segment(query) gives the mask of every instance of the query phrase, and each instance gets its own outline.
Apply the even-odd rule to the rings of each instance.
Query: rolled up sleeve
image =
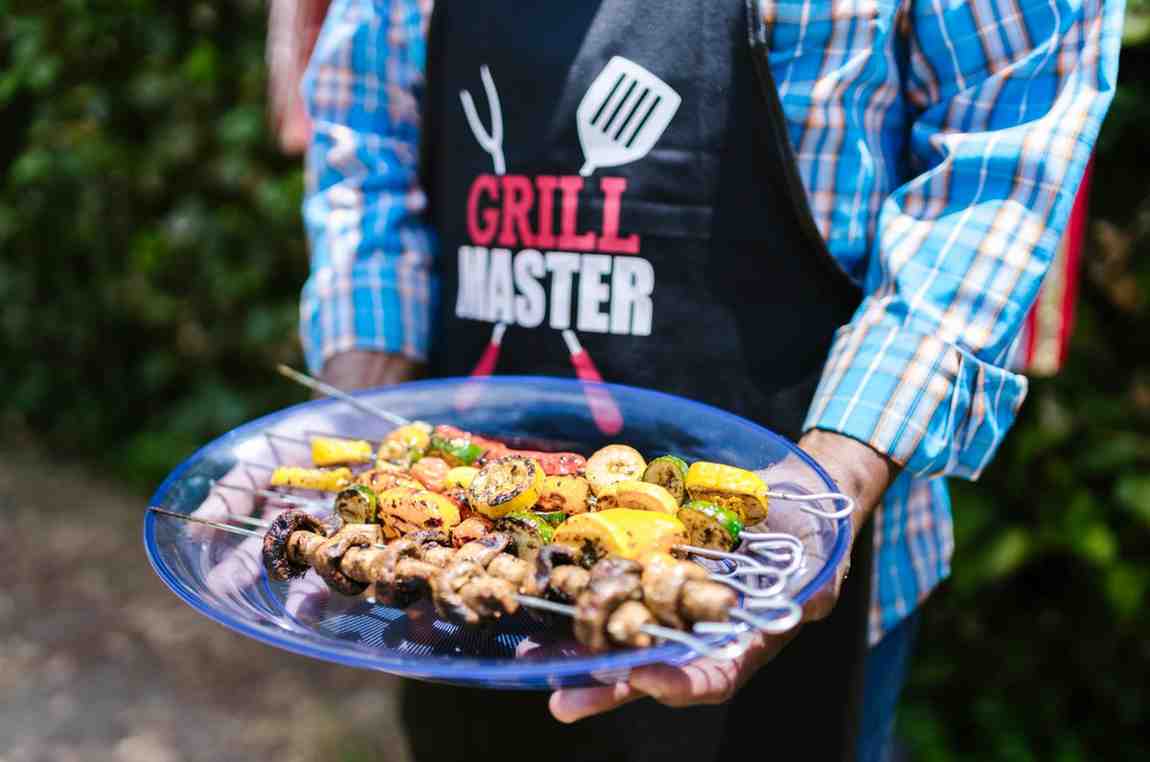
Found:
[[[353,349],[396,353],[420,360],[427,358],[430,322],[436,296],[433,235],[426,219],[426,199],[418,178],[420,96],[422,91],[426,49],[427,4],[406,0],[384,3],[367,0],[337,0],[330,9],[303,82],[304,97],[313,130],[308,152],[304,218],[310,243],[311,267],[301,298],[300,335],[309,367],[317,373],[330,356]]]
[[[976,0],[970,3],[910,3],[905,32],[909,55],[904,79],[909,101],[917,107],[910,134],[910,179],[883,202],[864,287],[866,295],[851,322],[837,333],[805,426],[836,431],[864,442],[893,458],[914,476],[954,475],[975,478],[988,463],[1014,420],[1027,391],[1026,379],[1006,367],[1024,319],[1054,256],[1115,84],[1124,3],[1029,0]]]

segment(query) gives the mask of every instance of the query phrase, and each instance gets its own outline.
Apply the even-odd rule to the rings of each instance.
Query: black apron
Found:
[[[850,320],[860,292],[832,258],[814,225],[798,175],[767,61],[766,35],[754,0],[612,1],[574,3],[441,2],[435,8],[429,42],[422,140],[422,176],[439,241],[440,309],[431,362],[433,375],[538,374],[596,379],[649,387],[714,404],[797,439],[835,329]],[[834,617],[807,630],[728,706],[669,711],[647,701],[569,728],[548,719],[544,695],[472,692],[407,681],[405,715],[417,758],[455,759],[464,752],[585,759],[707,759],[771,728],[829,752],[810,759],[843,758],[850,734],[841,718],[856,694],[866,621],[870,544],[864,535],[856,545],[855,570]],[[595,418],[604,437],[627,432],[609,412]],[[527,719],[508,736],[505,722],[512,717]],[[818,721],[797,726],[808,713]]]

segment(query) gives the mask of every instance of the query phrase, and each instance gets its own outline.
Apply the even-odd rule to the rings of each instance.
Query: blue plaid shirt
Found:
[[[954,533],[944,476],[975,478],[990,461],[1026,394],[1026,380],[1007,367],[1013,345],[1057,246],[1099,127],[1115,89],[1124,2],[1097,0],[767,0],[764,4],[772,66],[813,215],[833,254],[867,294],[854,317],[837,334],[805,425],[845,433],[887,454],[905,467],[875,516],[876,559],[870,634],[872,642],[910,613],[948,573]],[[435,239],[423,215],[426,200],[417,182],[419,122],[430,0],[335,0],[304,80],[304,95],[314,124],[304,210],[313,261],[301,304],[301,337],[312,370],[336,353],[357,347],[425,358],[436,297]]]

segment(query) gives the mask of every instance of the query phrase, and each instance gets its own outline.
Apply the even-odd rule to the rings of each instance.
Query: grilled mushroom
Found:
[[[450,621],[466,625],[476,625],[481,621],[478,613],[467,605],[460,592],[473,579],[484,577],[485,573],[481,565],[471,560],[458,560],[439,572],[432,580],[432,587],[436,609],[441,616]]]
[[[614,644],[641,648],[651,645],[652,641],[651,636],[641,630],[644,625],[655,624],[655,617],[641,601],[631,600],[623,603],[612,613],[608,619],[606,627],[608,637]]]
[[[293,534],[298,531],[310,532],[323,536],[326,532],[320,523],[302,511],[285,511],[274,518],[264,536],[262,550],[262,561],[270,579],[278,581],[284,581],[302,576],[310,569],[309,564],[291,560],[288,551],[288,544]]]
[[[473,561],[485,568],[493,558],[507,549],[510,541],[507,535],[497,532],[492,532],[476,540],[463,545],[456,553],[455,559]]]
[[[574,628],[577,639],[593,651],[602,651],[608,649],[610,644],[606,630],[607,619],[624,601],[640,599],[641,595],[641,583],[638,574],[624,574],[616,576],[602,576],[596,577],[592,571],[590,583],[577,600]]]

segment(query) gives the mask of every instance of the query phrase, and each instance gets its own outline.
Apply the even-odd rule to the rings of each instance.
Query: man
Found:
[[[312,274],[303,292],[301,333],[310,366],[334,384],[354,388],[477,371],[579,375],[589,358],[606,380],[658,388],[720,405],[796,438],[858,502],[851,579],[808,606],[804,627],[784,638],[764,638],[742,660],[636,670],[624,684],[554,693],[549,710],[569,727],[547,722],[534,696],[465,694],[409,683],[406,711],[417,756],[445,758],[507,742],[505,731],[485,730],[491,712],[519,719],[520,751],[587,759],[716,758],[758,738],[799,738],[812,758],[884,758],[917,607],[948,572],[953,536],[944,476],[974,477],[987,465],[1025,396],[1025,381],[1004,366],[1053,253],[1115,83],[1123,3],[993,0],[970,3],[761,1],[657,2],[622,0],[531,6],[500,0],[468,4],[339,0],[331,8],[303,86],[313,127],[305,215],[312,246]],[[550,738],[545,753],[525,741]]]

